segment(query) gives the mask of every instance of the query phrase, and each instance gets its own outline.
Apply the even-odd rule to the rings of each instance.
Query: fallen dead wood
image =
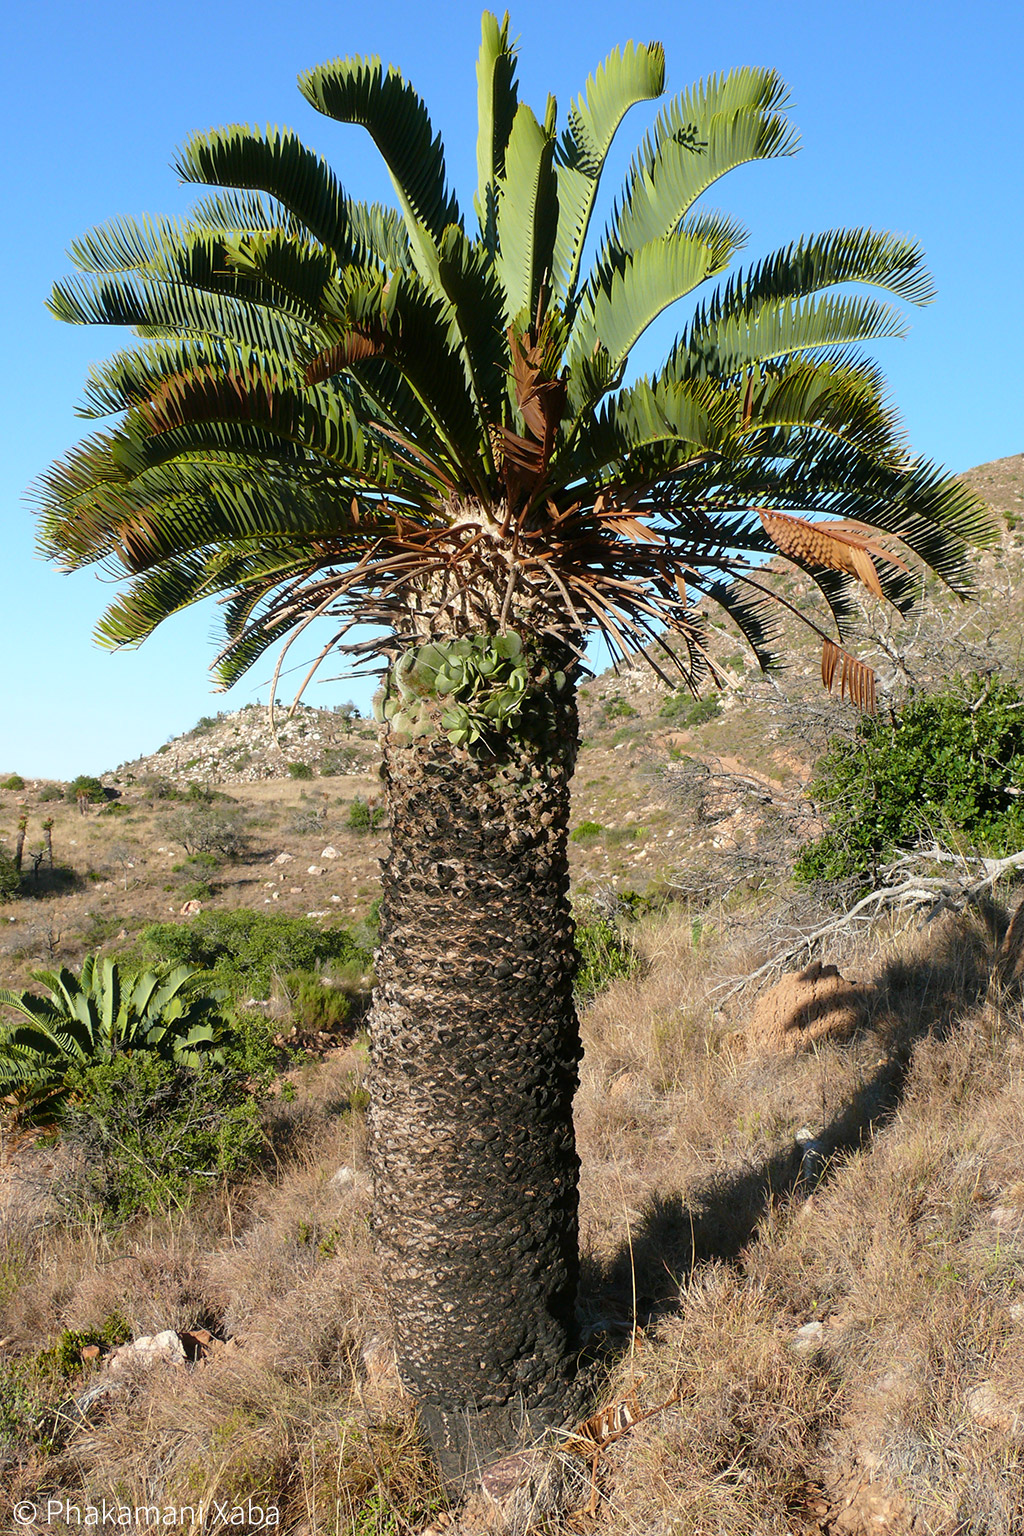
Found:
[[[1024,866],[1024,849],[999,859],[956,853],[936,843],[926,848],[900,851],[881,872],[884,883],[857,899],[850,908],[826,922],[796,933],[789,942],[749,975],[715,989],[724,1001],[761,978],[778,972],[789,962],[799,957],[809,958],[821,942],[877,920],[884,912],[924,913],[923,922],[928,923],[941,911],[962,911],[970,907],[984,907],[984,898],[1001,879]],[[1009,949],[1019,940],[1017,930],[1024,925],[1012,923],[1002,948]],[[1013,956],[1000,954],[996,971],[1005,975],[1008,963],[1013,969]],[[934,873],[936,865],[949,873]]]

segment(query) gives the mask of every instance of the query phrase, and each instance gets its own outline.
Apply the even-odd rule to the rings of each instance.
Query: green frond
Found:
[[[789,356],[906,334],[906,326],[899,312],[891,306],[863,296],[827,295],[779,304],[772,301],[753,311],[729,315],[714,322],[697,322],[681,336],[667,370],[668,377],[712,376],[728,378]]]
[[[198,372],[165,381],[160,397],[143,405],[129,420],[112,447],[113,460],[129,477],[184,455],[210,448],[237,451],[238,439],[232,429],[249,427],[304,450],[369,479],[376,478],[377,467],[358,420],[341,394],[323,385],[301,391],[253,366],[233,374]]]
[[[716,269],[724,269],[739,251],[745,247],[749,239],[749,232],[739,220],[715,210],[708,210],[703,212],[689,214],[680,222],[679,231],[706,245],[711,252]]]
[[[569,357],[570,371],[599,345],[607,350],[613,371],[623,367],[634,344],[658,315],[717,271],[714,254],[703,243],[684,233],[642,246],[619,264],[600,267],[591,279],[577,314]]]
[[[788,101],[785,87],[774,70],[743,69],[710,78],[676,97],[659,115],[651,134],[646,137],[631,166],[622,198],[609,221],[605,249],[629,252],[675,231],[698,197],[726,173],[744,163],[791,154],[797,141],[783,113]]]
[[[412,272],[394,276],[383,299],[382,328],[379,337],[381,355],[400,372],[430,419],[436,440],[445,446],[447,463],[458,467],[470,484],[479,484],[482,445],[486,429],[477,406],[460,349],[450,345],[449,336],[452,315],[448,300],[433,297]]]
[[[72,278],[55,284],[46,305],[57,318],[75,324],[123,325],[158,334],[206,331],[205,317],[213,313],[215,333],[227,333],[228,318],[218,325],[217,315],[237,301],[269,306],[288,318],[307,327],[316,325],[317,312],[268,282],[230,270],[227,245],[214,239],[199,241],[182,253],[180,271],[170,280],[129,277]],[[217,295],[217,304],[212,306],[203,302],[203,295]]]
[[[165,252],[178,246],[187,238],[188,228],[186,221],[179,219],[155,219],[145,215],[137,219],[117,218],[96,228],[72,242],[67,253],[76,267],[82,272],[111,275],[134,271],[162,270],[162,258]]]
[[[196,370],[220,368],[226,372],[240,367],[253,355],[250,350],[224,344],[220,338],[198,336],[154,342],[139,348],[117,353],[106,362],[93,365],[87,375],[84,401],[77,412],[81,417],[100,417],[130,409],[151,397],[167,378]],[[279,333],[286,345],[267,345],[264,351],[267,363],[272,356],[297,388],[303,380],[290,333]]]
[[[477,186],[474,203],[484,243],[493,256],[496,246],[495,218],[497,202],[497,184],[504,175],[506,150],[518,104],[518,91],[515,75],[516,49],[509,41],[509,17],[507,12],[500,25],[492,13],[485,11],[482,17],[482,39],[476,69],[478,87]]]
[[[698,312],[689,333],[698,336],[729,319],[755,316],[767,306],[790,303],[834,286],[852,282],[870,284],[914,304],[927,304],[935,293],[918,244],[901,237],[864,229],[840,229],[818,236],[809,236],[775,252],[746,271],[733,275]]]
[[[555,287],[561,297],[571,302],[575,295],[581,259],[605,161],[617,131],[628,110],[641,101],[657,99],[664,90],[665,62],[662,44],[639,45],[629,41],[623,49],[616,48],[588,79],[583,93],[570,105],[567,128],[558,144],[555,154],[559,209],[554,254]]]
[[[733,405],[715,386],[698,380],[657,390],[643,380],[604,401],[600,410],[583,421],[575,438],[555,458],[555,468],[566,482],[589,478],[601,481],[628,475],[629,480],[646,478],[633,467],[642,459],[642,450],[649,445],[670,446],[674,464],[716,448],[733,423]]]
[[[207,598],[218,595],[226,589],[218,569],[201,553],[178,557],[132,581],[103,614],[94,632],[95,641],[106,649],[117,649],[137,646],[150,636],[164,620]]]
[[[435,136],[423,101],[393,66],[386,71],[378,58],[348,58],[318,67],[299,75],[299,90],[317,110],[336,120],[366,127],[386,164],[402,210],[417,266],[426,279],[431,240],[436,247],[449,224],[462,224],[458,204],[447,188],[443,149],[439,135]]]
[[[179,151],[174,167],[184,182],[267,193],[289,212],[297,227],[285,232],[292,234],[300,231],[330,249],[339,265],[352,261],[361,265],[381,260],[377,244],[361,218],[353,219],[354,206],[325,160],[306,147],[289,129],[269,128],[263,129],[237,124],[191,136]],[[281,226],[279,216],[270,226],[259,222],[240,226],[255,232]],[[223,220],[206,220],[218,228],[226,228]],[[202,204],[192,217],[203,222]]]
[[[277,231],[224,236],[224,249],[227,266],[232,273],[257,280],[283,299],[285,307],[293,307],[315,321],[330,301],[336,266],[332,254],[316,243]]]
[[[505,295],[505,325],[510,325],[522,316],[528,325],[536,314],[542,281],[550,279],[558,215],[558,192],[553,162],[555,135],[544,126],[524,102],[517,109],[505,155],[504,176],[500,179],[496,221],[498,247],[494,265]]]
[[[492,263],[483,245],[471,245],[460,228],[450,226],[442,240],[438,260],[438,280],[451,306],[452,322],[448,335],[449,344],[461,346],[468,378],[482,421],[500,422],[506,390],[508,351],[504,330],[504,298]]]
[[[740,581],[734,579],[729,581],[715,581],[702,585],[700,589],[705,597],[727,614],[737,626],[753,653],[762,671],[771,671],[779,658],[773,647],[780,634],[782,611],[776,599],[758,592],[744,589]]]

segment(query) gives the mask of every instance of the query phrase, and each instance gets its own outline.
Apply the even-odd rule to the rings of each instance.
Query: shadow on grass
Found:
[[[586,1259],[580,1292],[585,1311],[613,1323],[609,1335],[598,1335],[592,1346],[610,1363],[634,1321],[641,1328],[677,1308],[690,1272],[707,1261],[738,1263],[772,1204],[794,1192],[803,1178],[809,1189],[828,1179],[844,1155],[865,1147],[895,1116],[905,1093],[915,1044],[925,1038],[945,1040],[967,1014],[984,1000],[992,972],[993,950],[1006,927],[1005,918],[986,911],[983,924],[964,918],[943,920],[927,953],[913,960],[895,959],[874,979],[867,1027],[878,1029],[885,1056],[873,1073],[817,1134],[811,1153],[799,1143],[790,1143],[758,1166],[712,1179],[684,1193],[652,1196],[628,1237],[607,1262]]]

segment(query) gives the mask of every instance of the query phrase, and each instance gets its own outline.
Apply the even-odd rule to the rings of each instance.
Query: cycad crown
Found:
[[[104,644],[137,644],[168,614],[213,594],[222,599],[227,640],[216,666],[227,687],[276,641],[291,643],[321,614],[336,620],[327,646],[372,655],[459,637],[523,632],[578,656],[595,629],[618,657],[642,655],[664,676],[696,685],[708,670],[699,605],[709,598],[729,613],[765,664],[779,603],[763,564],[777,550],[812,573],[842,637],[858,581],[902,606],[918,579],[890,545],[896,539],[958,592],[967,588],[965,545],[988,537],[986,513],[964,488],[908,454],[875,367],[855,349],[904,328],[889,299],[836,291],[844,283],[868,284],[897,299],[924,304],[932,293],[917,245],[897,236],[850,228],[806,238],[732,274],[696,304],[662,368],[625,385],[629,353],[659,313],[730,269],[747,236],[736,220],[700,206],[703,195],[732,167],[794,152],[785,88],[773,70],[750,68],[711,78],[671,99],[639,146],[603,231],[594,240],[594,216],[606,155],[627,110],[664,93],[662,46],[626,44],[591,75],[559,134],[553,98],[540,118],[518,96],[509,24],[485,12],[478,67],[477,230],[470,231],[446,179],[443,151],[421,100],[399,73],[374,59],[343,59],[303,74],[299,89],[321,113],[368,130],[391,172],[398,210],[353,201],[327,165],[288,129],[232,126],[190,138],[177,159],[182,179],[215,187],[184,220],[117,220],[76,241],[70,252],[82,275],[56,285],[50,307],[66,321],[130,325],[143,342],[91,371],[83,415],[123,414],[121,424],[88,437],[40,481],[43,549],[70,569],[100,560],[131,582],[98,626]],[[825,643],[823,672],[869,704],[872,677],[805,611]],[[384,636],[347,644],[351,625],[383,625]]]

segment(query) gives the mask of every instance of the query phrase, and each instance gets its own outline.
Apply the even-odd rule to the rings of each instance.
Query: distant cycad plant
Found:
[[[115,959],[89,956],[85,959],[80,977],[68,970],[33,972],[33,979],[46,988],[49,997],[0,989],[0,1007],[16,1013],[24,1022],[0,1025],[0,1100],[6,1101],[21,1124],[52,1125],[69,1095],[68,1074],[77,1068],[111,1060],[119,1054],[146,1050],[184,1067],[222,1060],[227,1025],[219,1009],[219,998],[201,989],[209,974],[190,966],[163,967],[128,976]]]

